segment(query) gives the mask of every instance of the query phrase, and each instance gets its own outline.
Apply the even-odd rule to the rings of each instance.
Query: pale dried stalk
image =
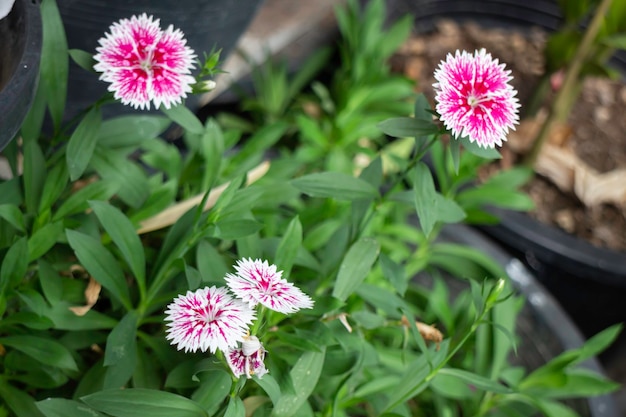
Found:
[[[204,194],[199,194],[195,196],[169,207],[156,215],[141,222],[140,227],[137,231],[138,234],[143,234],[170,226],[176,222],[183,214],[193,207],[199,205],[202,201]],[[265,161],[254,168],[247,173],[247,180],[246,184],[250,185],[265,175],[269,169],[270,163]],[[229,182],[216,187],[211,190],[203,208],[203,212],[213,207],[220,196],[230,183]]]

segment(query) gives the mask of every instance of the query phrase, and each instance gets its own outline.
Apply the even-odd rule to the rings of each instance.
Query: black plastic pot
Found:
[[[121,19],[145,13],[160,19],[162,27],[171,25],[183,31],[188,44],[202,61],[204,52],[209,53],[213,47],[222,50],[222,60],[233,50],[239,38],[245,31],[263,0],[87,0],[75,1],[63,0],[57,2],[65,27],[69,47],[94,53],[100,38],[108,31],[111,24]],[[70,69],[68,92],[68,100],[65,115],[67,121],[106,92],[107,84],[98,80],[98,76],[87,72],[72,63]],[[104,107],[105,117],[133,111],[130,107],[119,104]],[[196,107],[195,98],[189,98],[186,103],[190,107]]]
[[[0,151],[13,139],[30,107],[36,90],[41,49],[41,20],[38,5],[28,0],[17,0],[9,14],[4,18],[0,20]]]
[[[516,253],[533,271],[538,279],[555,295],[587,335],[594,333],[610,324],[626,321],[626,311],[622,306],[626,291],[626,253],[600,248],[554,227],[540,222],[523,213],[493,209],[502,222],[497,226],[484,228],[484,231]],[[555,0],[397,0],[393,2],[395,15],[410,13],[415,16],[415,32],[424,33],[434,30],[437,21],[445,18],[461,22],[473,21],[483,26],[525,31],[533,27],[539,27],[549,31],[556,29],[561,21],[559,9]],[[626,54],[622,51],[613,57],[611,64],[626,75]]]
[[[581,332],[555,299],[537,280],[521,261],[513,256],[492,240],[476,230],[464,225],[450,225],[443,229],[440,237],[443,241],[459,243],[479,250],[499,263],[507,273],[518,292],[525,296],[526,302],[518,318],[516,331],[520,338],[518,349],[518,357],[514,359],[529,370],[536,369],[565,350],[579,348],[585,340]],[[568,402],[581,416],[598,417],[617,417],[621,415],[612,396],[607,395]],[[604,375],[604,371],[597,359],[594,358],[585,362],[582,366]]]

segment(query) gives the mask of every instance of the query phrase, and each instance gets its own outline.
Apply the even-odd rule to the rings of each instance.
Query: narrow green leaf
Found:
[[[134,208],[138,208],[143,204],[150,194],[150,188],[147,176],[145,171],[137,162],[129,160],[126,156],[111,152],[102,152],[98,149],[94,154],[91,164],[98,174],[105,180],[114,182],[118,187],[117,195],[124,202]]]
[[[60,398],[48,398],[36,403],[37,408],[47,417],[106,417],[104,414],[100,413],[77,401]]]
[[[437,197],[433,179],[429,169],[426,165],[420,162],[416,166],[414,170],[414,202],[421,227],[425,235],[429,236],[433,229],[437,220],[439,208],[438,206],[440,201]]]
[[[28,335],[16,335],[14,336],[8,336],[0,338],[0,344],[13,348],[29,356],[37,361],[46,365],[56,367],[67,370],[78,371],[77,365],[69,350],[61,344],[51,339]]]
[[[41,149],[36,141],[26,141],[24,145],[23,153],[24,157],[23,179],[24,189],[24,197],[27,209],[29,213],[36,213],[39,207],[39,203],[45,181],[47,175],[45,159]]]
[[[364,180],[345,174],[337,172],[323,172],[306,175],[292,180],[291,184],[302,192],[312,197],[333,198],[344,200],[352,200],[372,198],[376,198],[379,194],[376,188]]]
[[[192,394],[191,399],[206,409],[210,415],[215,415],[220,408],[231,391],[231,387],[233,384],[233,380],[231,374],[224,371],[224,368],[218,369],[212,369],[199,371],[199,367],[196,368],[196,375],[189,379],[200,380],[200,385]]]
[[[389,257],[386,254],[382,253],[380,255],[380,265],[384,276],[393,286],[396,291],[400,296],[404,296],[408,286],[408,281],[405,275],[405,271],[403,266],[395,262]]]
[[[113,148],[130,147],[135,147],[140,146],[143,142],[157,137],[166,130],[171,123],[170,119],[160,116],[138,114],[136,115],[126,115],[120,116],[104,121],[101,126],[97,142],[99,147]]]
[[[89,205],[93,210],[101,224],[121,253],[141,287],[145,286],[145,258],[143,246],[134,226],[131,222],[120,210],[106,202],[100,201],[89,201]]]
[[[67,95],[67,83],[69,67],[69,63],[67,43],[62,20],[55,1],[53,0],[43,0],[40,7],[42,19],[42,50],[40,64],[40,78],[53,122],[57,131],[62,121]]]
[[[356,289],[363,281],[369,273],[379,254],[380,247],[377,241],[369,237],[363,237],[352,245],[346,254],[339,269],[332,295],[340,300],[345,301]]]
[[[168,109],[161,107],[161,111],[173,121],[178,124],[186,130],[191,133],[202,135],[204,132],[204,128],[202,124],[198,118],[183,104],[180,104],[175,106]]]
[[[425,136],[437,133],[439,129],[435,123],[430,119],[422,119],[406,117],[399,117],[395,118],[391,118],[379,123],[377,126],[381,131],[387,135],[400,138],[407,137],[418,137]]]
[[[95,74],[94,66],[96,63],[92,53],[78,49],[70,49],[68,52],[72,60],[79,66],[83,69],[87,71],[91,72]]]
[[[450,376],[465,382],[476,388],[489,392],[505,394],[512,392],[511,389],[497,382],[480,375],[460,369],[450,368],[444,368],[439,370],[439,374]]]
[[[88,235],[73,230],[67,229],[66,232],[69,243],[76,255],[79,261],[91,275],[119,301],[129,310],[131,309],[130,297],[127,284],[122,270],[114,257],[99,241]]]
[[[227,219],[216,222],[216,226],[215,235],[220,238],[226,240],[235,240],[255,233],[263,228],[263,224],[253,219]]]
[[[111,332],[107,338],[104,360],[104,365],[107,369],[104,382],[104,389],[113,388],[119,388],[124,386],[134,373],[137,361],[137,349],[136,336],[139,317],[135,311],[129,311],[122,319]]]
[[[271,374],[266,374],[260,379],[255,380],[257,383],[269,397],[273,404],[277,404],[280,399],[282,395],[280,387],[277,382]]]
[[[15,205],[11,204],[2,204],[0,207],[0,218],[2,218],[12,225],[14,227],[20,231],[25,233],[26,227],[23,214],[19,208]]]
[[[90,184],[79,190],[68,197],[53,215],[52,220],[57,221],[74,214],[86,211],[88,208],[88,201],[93,200],[108,200],[114,195],[120,186],[113,181],[101,180]]]
[[[63,284],[60,276],[49,263],[42,259],[38,260],[39,281],[43,291],[43,294],[49,303],[53,305],[61,300],[63,293]]]
[[[43,188],[38,210],[40,214],[50,209],[57,201],[63,192],[68,183],[69,177],[65,164],[57,164],[49,173],[46,178]]]
[[[41,257],[50,250],[63,234],[63,222],[57,221],[58,222],[49,223],[39,229],[32,235],[28,241],[28,260],[33,261]]]
[[[224,141],[223,134],[218,124],[210,118],[206,124],[203,134],[200,139],[200,151],[206,162],[203,171],[203,176],[201,186],[201,190],[208,190],[213,186],[218,176],[222,164],[224,149]]]
[[[170,417],[174,416],[179,417],[208,417],[208,415],[197,403],[189,399],[179,395],[159,390],[153,390],[138,388],[130,388],[122,390],[117,389],[109,390],[104,390],[82,397],[81,400],[91,407],[97,410],[115,417]]]
[[[2,261],[2,264],[0,268],[0,294],[7,290],[17,286],[24,279],[28,266],[28,247],[26,237],[23,237],[18,240],[10,247]]]
[[[291,380],[293,384],[293,393],[282,395],[277,403],[274,404],[274,408],[270,417],[290,417],[295,415],[298,410],[306,401],[313,391],[318,382],[324,362],[325,354],[325,347],[321,347],[321,352],[304,352],[290,371]]]
[[[85,116],[78,125],[76,129],[72,134],[69,140],[66,151],[66,160],[71,181],[76,181],[83,173],[89,164],[96,147],[102,116],[100,108],[92,108]]]
[[[228,406],[224,415],[224,417],[246,417],[246,410],[242,400],[236,396],[235,397],[231,397]]]
[[[493,148],[484,148],[480,146],[475,142],[470,142],[469,138],[470,137],[466,136],[461,138],[456,138],[461,144],[465,149],[474,155],[487,159],[500,159],[501,155],[497,149]]]
[[[283,271],[283,278],[288,279],[290,272],[299,250],[302,245],[302,226],[298,216],[295,216],[290,222],[280,242],[276,252],[275,263],[277,265],[278,269]]]
[[[18,389],[7,382],[4,378],[0,378],[0,396],[8,407],[15,415],[17,417],[46,417],[37,408],[34,399],[22,389]]]

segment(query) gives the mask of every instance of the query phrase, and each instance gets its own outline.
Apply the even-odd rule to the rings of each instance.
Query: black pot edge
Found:
[[[547,324],[561,342],[565,349],[572,349],[581,347],[585,340],[581,332],[555,299],[536,279],[520,260],[513,257],[500,248],[491,240],[469,226],[457,224],[444,227],[441,234],[443,239],[465,244],[477,249],[492,257],[496,261],[503,266],[515,286],[525,297],[527,301],[544,319]],[[619,417],[620,415],[615,402],[611,395],[604,395],[587,399],[592,417]],[[584,362],[582,366],[604,375],[606,375],[599,361],[594,357]]]
[[[542,223],[525,213],[493,207],[488,210],[500,219],[500,223],[492,226],[481,226],[481,230],[496,239],[522,252],[531,252],[538,261],[548,264],[555,265],[561,270],[582,279],[589,279],[614,286],[626,288],[626,254],[606,248],[597,247],[586,241],[569,234],[553,226]]]
[[[42,28],[41,17],[38,3],[28,0],[17,0],[13,7],[23,7],[26,40],[23,53],[13,74],[2,91],[3,95],[9,100],[1,104],[8,107],[8,113],[0,115],[1,125],[6,128],[0,139],[0,151],[11,141],[19,129],[36,93],[38,81],[39,65],[42,43]],[[23,114],[17,114],[21,104],[27,107]],[[25,91],[28,95],[24,96]],[[6,127],[6,123],[10,125]]]

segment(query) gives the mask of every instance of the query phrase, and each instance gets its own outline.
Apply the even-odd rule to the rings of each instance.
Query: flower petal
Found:
[[[246,304],[232,297],[225,288],[218,288],[214,286],[202,288],[194,292],[188,291],[186,295],[177,297],[167,308],[165,321],[169,321],[166,338],[176,345],[179,350],[183,349],[187,352],[200,350],[204,352],[208,350],[213,354],[218,350],[225,351],[236,346],[248,333],[248,327],[255,318],[255,312]]]
[[[227,284],[234,294],[252,307],[259,303],[272,310],[286,314],[293,313],[301,309],[313,307],[313,300],[294,285],[281,278],[283,271],[277,271],[276,265],[269,265],[267,261],[247,259],[241,259],[235,267],[237,274],[227,274],[225,278]]]
[[[108,90],[114,93],[114,97],[126,105],[142,109],[149,109],[152,102],[156,108],[162,105],[167,108],[182,101],[192,90],[191,85],[196,81],[190,74],[194,64],[195,53],[187,45],[182,32],[170,26],[164,32],[159,25],[161,21],[145,14],[134,16],[130,19],[123,19],[110,26],[110,32],[100,39],[94,58],[97,62],[93,69],[102,73],[100,79],[110,83]]]
[[[509,129],[514,129],[519,122],[517,93],[509,83],[512,78],[509,71],[505,70],[505,65],[501,64],[483,49],[472,54],[465,51],[461,52],[457,50],[454,56],[450,54],[440,64],[434,75],[437,82],[433,86],[436,92],[437,110],[444,125],[456,137],[468,136],[471,142],[476,142],[479,146],[493,148],[497,145],[501,146],[506,139]]]

